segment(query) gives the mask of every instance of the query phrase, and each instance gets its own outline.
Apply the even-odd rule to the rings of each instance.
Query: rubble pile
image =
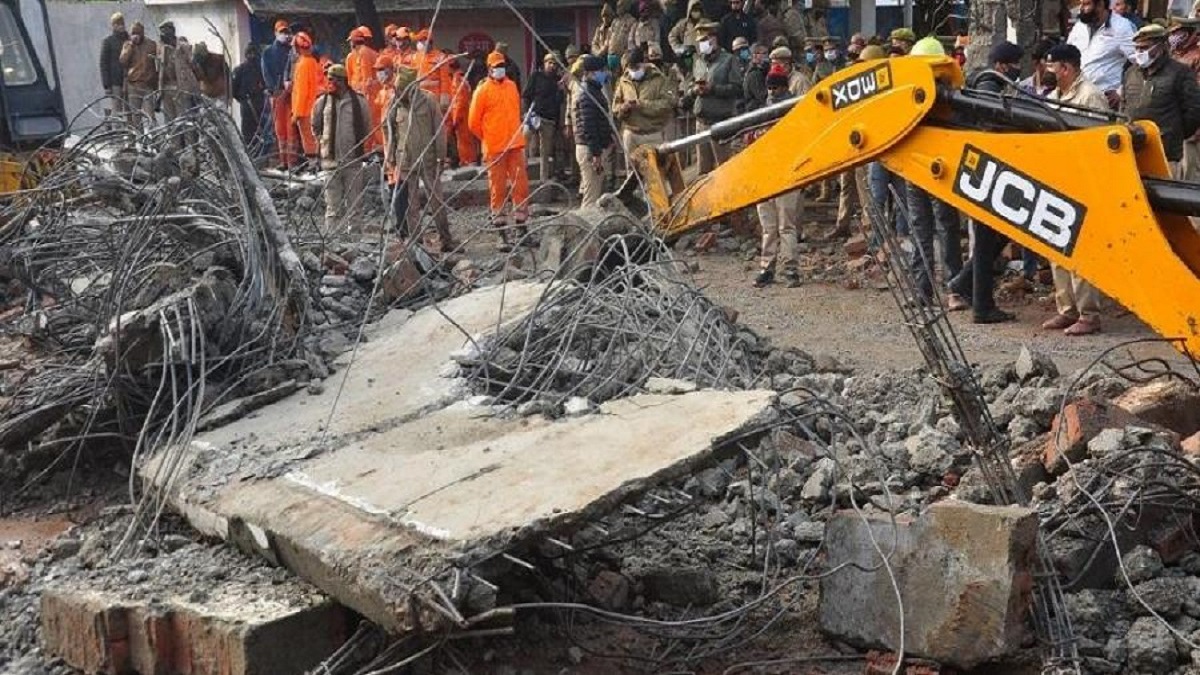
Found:
[[[455,358],[475,390],[499,403],[521,406],[520,411],[561,414],[566,406],[585,412],[590,406],[627,395],[641,388],[650,377],[685,379],[700,387],[739,389],[751,388],[765,352],[754,333],[734,327],[729,316],[686,281],[677,264],[651,239],[635,232],[604,239],[582,279],[577,274],[563,274],[552,282],[529,315]]]

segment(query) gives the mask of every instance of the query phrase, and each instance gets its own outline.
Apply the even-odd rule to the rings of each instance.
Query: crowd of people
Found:
[[[737,115],[798,96],[847,65],[867,60],[951,54],[962,63],[969,45],[964,34],[950,45],[902,27],[885,36],[852,35],[845,45],[828,33],[822,10],[777,0],[664,0],[619,0],[603,4],[591,43],[544,52],[540,68],[524,77],[502,42],[488,54],[455,55],[438,49],[430,30],[389,24],[384,30],[385,48],[376,51],[370,27],[360,26],[348,34],[349,52],[342,64],[316,54],[310,28],[278,20],[273,43],[260,52],[253,45],[232,75],[232,96],[241,102],[245,138],[270,137],[280,170],[327,172],[327,222],[351,217],[364,189],[365,156],[380,156],[398,231],[405,237],[417,229],[420,213],[432,214],[442,250],[454,247],[438,176],[444,167],[482,164],[488,176],[490,217],[505,249],[528,242],[529,159],[540,176],[577,188],[581,206],[593,205],[615,181],[630,151],[706,129]],[[1043,39],[1029,53],[1008,41],[992,46],[985,69],[967,75],[970,88],[1040,97],[1050,105],[1074,105],[1157,122],[1176,178],[1200,181],[1200,48],[1196,15],[1146,23],[1121,0],[1081,0],[1078,17],[1065,40]],[[801,284],[797,252],[806,199],[837,200],[837,218],[826,238],[849,236],[861,193],[877,203],[897,232],[912,241],[920,292],[932,303],[935,283],[944,283],[949,311],[971,310],[975,323],[997,323],[1015,319],[994,302],[995,281],[1008,240],[980,223],[965,223],[954,208],[874,163],[822,183],[809,192],[793,191],[757,206],[762,255],[754,286]],[[160,45],[147,38],[140,23],[126,33],[122,17],[113,16],[113,33],[102,45],[101,70],[105,91],[143,118],[179,115],[201,97],[228,99],[228,67],[200,43],[192,49],[169,22],[159,25]],[[1101,295],[1067,270],[1052,270],[1058,313],[1043,326],[1072,336],[1100,331]],[[761,130],[729,142],[701,144],[692,160],[703,175],[755,141]],[[1026,251],[1022,274],[1031,281],[1042,262]],[[962,250],[967,227],[973,232],[969,251]]]

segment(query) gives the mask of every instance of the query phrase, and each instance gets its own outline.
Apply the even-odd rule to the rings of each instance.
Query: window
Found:
[[[0,70],[5,86],[17,86],[33,84],[38,80],[37,70],[28,45],[9,5],[0,4]]]

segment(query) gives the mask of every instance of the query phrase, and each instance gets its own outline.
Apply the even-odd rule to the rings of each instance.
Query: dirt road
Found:
[[[752,287],[753,272],[745,261],[736,255],[713,253],[689,258],[701,266],[694,279],[714,301],[739,311],[740,321],[782,346],[793,346],[815,354],[826,353],[859,369],[901,369],[921,365],[921,357],[889,291],[871,288],[849,289],[835,283],[807,283],[795,289],[776,284],[760,290]],[[1115,316],[1116,308],[1104,320],[1102,334],[1069,338],[1058,332],[1040,330],[1040,323],[1053,314],[1053,302],[1030,301],[1022,305],[1004,304],[1003,308],[1018,313],[1018,321],[999,325],[978,325],[971,323],[969,311],[951,314],[953,323],[968,358],[978,363],[988,364],[1015,360],[1023,344],[1051,356],[1065,373],[1085,366],[1107,349],[1130,340],[1155,337],[1154,333],[1131,315]],[[1185,362],[1167,343],[1150,343],[1119,350],[1111,358],[1118,362],[1127,362],[1133,358],[1162,357],[1180,368]]]

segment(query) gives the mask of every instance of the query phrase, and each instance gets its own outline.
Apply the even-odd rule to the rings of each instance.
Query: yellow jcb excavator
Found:
[[[1154,124],[1083,109],[1057,108],[1030,97],[1001,96],[965,89],[962,71],[951,58],[909,56],[860,63],[822,81],[800,99],[785,101],[714,126],[710,131],[656,147],[644,145],[631,154],[631,161],[645,195],[654,227],[668,240],[744,208],[874,160],[972,218],[1083,277],[1136,314],[1163,337],[1179,338],[1178,347],[1193,355],[1200,354],[1200,238],[1187,216],[1200,214],[1200,187],[1171,180],[1158,127]],[[699,143],[724,140],[773,121],[773,126],[753,144],[704,177],[685,183],[678,156],[680,150]]]

